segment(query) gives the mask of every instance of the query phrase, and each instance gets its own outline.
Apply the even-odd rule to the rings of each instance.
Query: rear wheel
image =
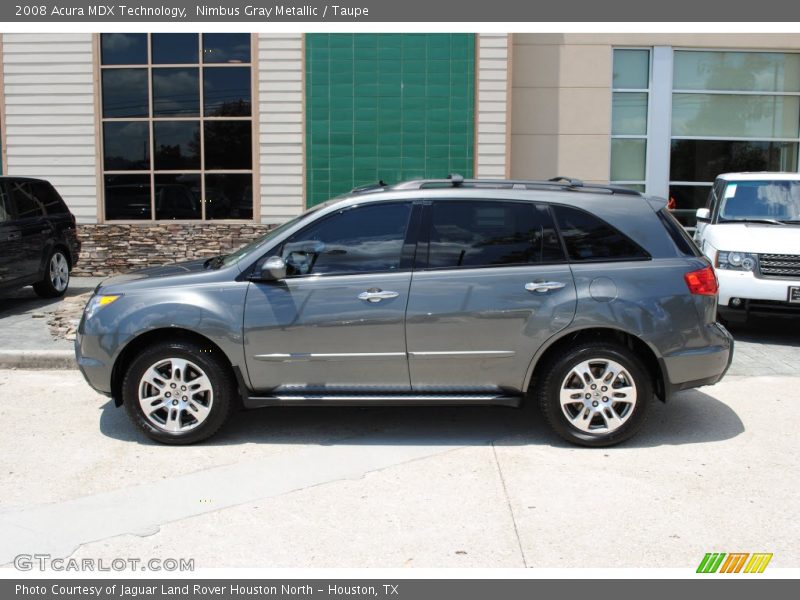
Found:
[[[123,380],[122,391],[124,406],[131,421],[153,440],[168,444],[191,444],[208,438],[219,430],[231,414],[235,391],[235,387],[224,361],[215,351],[211,352],[194,344],[182,342],[166,342],[144,350],[131,363]]]
[[[56,298],[64,295],[69,285],[70,273],[69,262],[63,250],[57,248],[53,250],[47,262],[47,266],[43,279],[33,285],[35,293],[41,297],[46,298]]]
[[[653,393],[652,381],[646,368],[634,353],[623,345],[600,342],[588,342],[562,352],[545,365],[543,378],[535,393],[541,410],[547,421],[556,433],[569,442],[580,445],[594,447],[612,446],[633,436],[643,425]]]

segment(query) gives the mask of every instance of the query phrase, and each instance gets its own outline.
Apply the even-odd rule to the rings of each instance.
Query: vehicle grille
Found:
[[[763,277],[790,278],[800,278],[800,255],[780,254],[759,254],[759,261],[760,271]]]

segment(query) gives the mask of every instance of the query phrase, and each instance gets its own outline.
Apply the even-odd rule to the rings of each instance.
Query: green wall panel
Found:
[[[474,34],[306,34],[306,168],[308,205],[316,204],[358,186],[383,180],[389,183],[421,177],[445,177],[453,171],[468,177],[473,175],[475,39]]]

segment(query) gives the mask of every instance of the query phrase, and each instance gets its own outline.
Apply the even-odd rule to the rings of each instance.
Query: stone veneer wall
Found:
[[[140,268],[160,265],[229,253],[265,233],[275,225],[207,223],[149,223],[145,224],[78,224],[78,236],[82,244],[79,261],[71,274],[78,276],[107,276],[126,272]]]

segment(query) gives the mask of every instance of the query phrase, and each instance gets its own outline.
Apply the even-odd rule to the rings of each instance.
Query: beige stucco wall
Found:
[[[576,177],[587,181],[604,182],[609,178],[610,154],[612,52],[613,47],[669,45],[675,47],[733,49],[800,50],[800,34],[735,34],[643,33],[618,34],[596,33],[555,34],[515,33],[513,37],[513,57],[511,141],[511,176],[515,178],[546,178],[558,175]]]

